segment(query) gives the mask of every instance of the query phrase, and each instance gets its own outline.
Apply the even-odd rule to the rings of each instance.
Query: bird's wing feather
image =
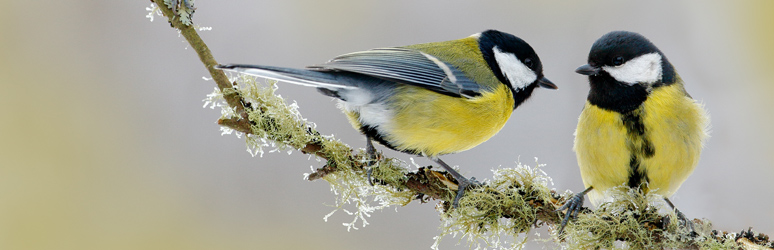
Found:
[[[426,53],[416,50],[405,48],[383,48],[346,54],[339,56],[326,63],[309,67],[313,69],[323,71],[346,71],[417,86],[443,94],[470,98],[480,95],[481,87],[454,66]]]
[[[224,65],[218,65],[214,67],[226,71],[255,76],[305,86],[332,89],[354,89],[356,87],[341,83],[337,83],[336,78],[329,74],[309,70],[270,66],[243,64],[228,64]]]

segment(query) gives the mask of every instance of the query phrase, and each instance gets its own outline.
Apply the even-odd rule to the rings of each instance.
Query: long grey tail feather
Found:
[[[217,65],[215,68],[227,71],[251,75],[264,78],[291,83],[304,86],[322,88],[334,90],[357,88],[354,86],[337,83],[337,79],[334,75],[327,73],[310,70],[260,65],[236,64],[228,64],[226,65]]]

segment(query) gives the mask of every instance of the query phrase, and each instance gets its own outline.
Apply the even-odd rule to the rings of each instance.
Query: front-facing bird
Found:
[[[583,181],[587,189],[570,200],[563,208],[570,208],[569,215],[582,205],[584,194],[588,193],[591,202],[596,205],[610,198],[603,195],[606,190],[623,185],[664,196],[670,206],[674,207],[667,198],[673,195],[681,185],[695,169],[707,134],[708,118],[703,108],[685,90],[684,83],[664,54],[646,38],[639,34],[625,31],[615,31],[602,36],[592,45],[587,64],[578,68],[575,72],[589,76],[590,89],[586,103],[578,121],[574,146]]]
[[[351,53],[339,56],[325,63],[300,69],[253,65],[219,65],[221,69],[243,73],[317,88],[322,94],[340,99],[342,109],[352,125],[366,135],[369,153],[374,154],[371,139],[395,150],[430,157],[454,176],[460,185],[458,194],[454,201],[455,207],[466,186],[473,183],[440,160],[437,156],[468,150],[491,138],[502,128],[515,108],[525,101],[537,86],[555,89],[555,85],[543,77],[541,61],[530,45],[516,36],[494,30],[488,30],[462,39],[389,48],[383,48]]]

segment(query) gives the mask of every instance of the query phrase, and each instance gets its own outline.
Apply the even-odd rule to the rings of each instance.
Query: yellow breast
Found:
[[[392,99],[386,105],[391,111],[391,118],[379,127],[380,133],[383,138],[398,150],[420,153],[430,156],[460,152],[475,147],[495,135],[504,125],[513,111],[514,102],[511,92],[505,85],[501,85],[492,92],[485,92],[480,96],[473,98],[452,97],[414,86],[404,85],[395,89],[396,93]],[[348,114],[351,123],[357,127],[361,124],[357,121],[358,114]]]
[[[709,119],[702,105],[684,94],[683,85],[675,84],[653,92],[644,106],[644,126],[650,130],[649,138],[655,147],[656,157],[643,159],[642,165],[647,166],[649,180],[649,188],[666,197],[673,195],[681,185],[694,170],[699,160],[704,141],[708,136],[707,131],[709,124]]]
[[[576,131],[574,148],[584,184],[587,188],[593,185],[594,189],[588,194],[591,202],[596,205],[601,201],[601,193],[606,189],[627,183],[628,177],[630,154],[627,148],[627,132],[621,120],[621,115],[613,111],[604,110],[587,102],[580,116]]]
[[[645,137],[653,146],[654,154],[649,157],[640,157],[640,168],[644,170],[648,183],[646,190],[668,197],[674,193],[693,171],[697,165],[703,144],[707,134],[708,119],[703,107],[685,94],[681,83],[655,88],[638,110],[645,128]],[[574,146],[585,187],[593,186],[594,190],[588,194],[591,201],[595,205],[604,200],[602,193],[607,189],[627,183],[631,169],[632,152],[629,145],[638,144],[641,138],[633,137],[627,132],[619,113],[601,109],[591,104],[587,103],[579,119]]]

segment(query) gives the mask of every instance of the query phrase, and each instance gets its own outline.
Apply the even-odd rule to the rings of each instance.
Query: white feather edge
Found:
[[[244,68],[239,67],[235,68],[223,68],[222,70],[224,71],[255,76],[268,79],[280,81],[303,86],[312,87],[319,87],[333,89],[357,89],[357,87],[313,81],[302,79],[279,73],[270,70],[266,70],[253,68]]]

